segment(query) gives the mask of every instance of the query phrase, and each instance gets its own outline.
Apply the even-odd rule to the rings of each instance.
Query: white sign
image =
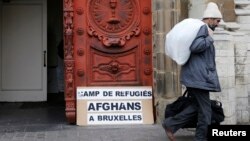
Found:
[[[133,86],[129,87],[77,87],[77,124],[82,125],[119,124],[134,124],[153,123],[153,119],[152,90],[152,86]]]
[[[139,124],[143,123],[143,118],[142,113],[114,113],[98,114],[94,114],[90,113],[92,114],[88,114],[88,124],[92,125],[103,124],[131,124],[131,123],[135,124]]]
[[[77,99],[89,99],[87,100],[96,99],[94,100],[99,99],[152,99],[152,88],[147,86],[141,86],[139,87],[99,87],[81,87],[77,88]]]
[[[141,112],[142,110],[142,105],[141,101],[88,101],[87,104],[86,110],[89,112],[107,112],[124,111],[137,111]]]

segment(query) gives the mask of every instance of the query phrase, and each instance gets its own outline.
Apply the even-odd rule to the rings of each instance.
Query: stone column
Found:
[[[249,43],[246,42],[248,39],[246,35],[244,33],[244,35],[240,37],[241,36],[234,35],[235,44],[234,49],[235,47],[235,81],[236,89],[235,91],[237,99],[237,109],[236,107],[237,115],[237,122],[240,123],[244,123],[249,122],[248,102],[248,92],[247,88],[248,82],[248,76],[247,57],[247,52],[249,44]]]
[[[208,0],[190,0],[189,9],[189,17],[192,18],[202,19],[203,13],[206,7],[207,1]]]
[[[250,57],[249,53],[250,49],[250,41],[249,43],[250,35],[250,1],[248,0],[234,0],[236,5],[235,14],[236,12],[237,18],[237,22],[240,26],[239,32],[240,31],[246,34],[246,36],[245,40],[238,42],[235,47],[236,63],[236,85],[238,105],[237,107],[238,115],[238,122],[242,123],[243,122],[249,122],[249,113],[248,109],[249,105],[248,100],[248,93],[250,93],[250,70],[249,61]]]
[[[216,64],[220,82],[222,90],[221,92],[211,93],[211,99],[216,99],[222,102],[224,111],[226,117],[224,122],[222,123],[225,124],[236,124],[236,114],[235,85],[235,70],[234,66],[235,62],[234,51],[234,45],[233,36],[227,31],[222,28],[217,28],[213,38],[214,38],[215,42],[214,43],[216,50]]]
[[[165,55],[165,36],[178,21],[178,14],[179,14],[177,9],[179,0],[154,0],[153,3],[153,50],[154,56],[153,60],[154,68],[154,92],[156,111],[156,118],[158,123],[160,123],[164,116],[165,105],[168,103],[168,98],[175,97],[180,93],[179,91],[178,66],[169,58]]]
[[[248,75],[248,99],[250,96],[250,46],[248,46],[248,52],[247,57],[247,61]],[[250,115],[250,110],[249,111],[249,115]],[[249,108],[250,109],[250,106],[248,106]],[[249,102],[248,104],[250,104]],[[249,117],[249,118],[250,118],[250,117]]]

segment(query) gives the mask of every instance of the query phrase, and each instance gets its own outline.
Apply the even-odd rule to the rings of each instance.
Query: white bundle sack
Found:
[[[188,60],[191,54],[190,49],[189,49],[199,30],[201,26],[205,24],[205,23],[198,19],[197,19],[187,18],[189,19],[184,19],[184,20],[176,24],[166,36],[165,47],[165,53],[179,65],[181,65],[185,64]]]

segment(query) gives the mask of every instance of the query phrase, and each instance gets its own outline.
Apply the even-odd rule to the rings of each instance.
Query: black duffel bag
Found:
[[[165,109],[165,118],[171,117],[174,116],[179,113],[191,104],[192,100],[192,97],[188,95],[187,90],[186,90],[183,95],[178,98],[177,100],[172,103],[167,105]],[[222,121],[224,121],[225,116],[224,113],[221,102],[217,100],[210,100],[211,102],[212,115],[211,118],[211,124],[215,125],[219,125]],[[198,114],[196,114],[192,121],[186,124],[183,128],[195,128],[197,123]]]

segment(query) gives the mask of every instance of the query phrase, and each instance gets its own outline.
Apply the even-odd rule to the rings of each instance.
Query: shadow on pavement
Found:
[[[65,105],[64,101],[62,97],[58,97],[58,95],[53,95],[55,96],[49,96],[47,102],[0,102],[0,132],[5,132],[24,131],[31,130],[29,131],[40,130],[57,130],[58,128],[62,128],[62,125],[66,125],[68,124],[66,120],[65,113]]]

